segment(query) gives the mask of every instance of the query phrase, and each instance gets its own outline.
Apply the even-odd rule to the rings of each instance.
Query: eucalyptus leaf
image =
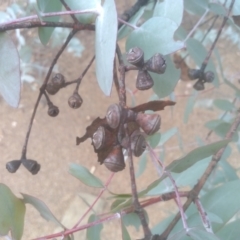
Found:
[[[124,38],[130,34],[132,30],[133,29],[128,26],[124,24],[123,24],[121,28],[119,29],[117,37],[119,41],[120,40]],[[146,6],[144,6],[140,8],[135,15],[131,18],[130,19],[128,22],[132,25],[136,25],[139,20],[143,14],[145,10]]]
[[[240,3],[238,0],[234,2],[233,8],[231,13],[233,14],[231,15],[240,15]],[[225,0],[219,0],[220,3],[225,5],[227,9],[228,8],[229,8],[232,1],[226,1],[225,3]]]
[[[66,4],[70,7],[71,10],[95,10],[93,9],[97,10],[101,8],[101,1],[99,0],[78,1],[74,0],[65,0]],[[86,24],[90,24],[95,22],[97,16],[96,13],[88,13],[86,14],[75,14],[75,17],[82,23]]]
[[[213,130],[214,132],[215,133],[222,138],[224,138],[231,127],[231,123],[220,120],[213,120],[208,122],[204,125],[207,127]],[[232,140],[236,142],[237,140],[238,142],[238,134],[236,131],[233,135]],[[215,122],[215,126],[213,125]]]
[[[16,240],[20,240],[22,238],[24,225],[24,220],[26,208],[24,203],[21,199],[17,198],[7,186],[1,183],[0,184],[0,236],[2,236],[7,235],[10,230],[12,238]]]
[[[179,173],[185,170],[190,167],[197,162],[210,156],[214,154],[219,150],[224,147],[229,143],[229,140],[220,140],[222,141],[215,142],[208,145],[197,148],[193,150],[183,157],[176,160],[175,160],[166,167],[166,170],[169,171]]]
[[[139,163],[138,165],[138,169],[135,175],[137,176],[135,177],[140,177],[143,173],[146,168],[147,162],[147,157],[146,153],[143,153],[140,157]]]
[[[201,240],[205,239],[210,240],[219,240],[219,238],[214,234],[206,231],[206,230],[198,228],[190,228],[192,229],[188,230],[188,236],[192,237],[191,238],[191,239],[196,240]]]
[[[175,181],[176,184],[179,188],[184,187],[192,187],[196,184],[198,180],[202,175],[206,169],[211,159],[209,158],[208,158],[203,161],[198,162],[194,165],[186,170],[180,173],[171,173],[172,176]],[[174,191],[174,188],[171,181],[168,178],[162,181],[161,181],[156,185],[152,185],[147,188],[148,189],[147,196],[153,196],[158,195],[172,191]]]
[[[52,12],[57,12],[61,11],[62,7],[62,5],[61,1],[57,0],[50,0],[52,1],[46,0],[37,0],[38,7],[40,11],[45,13]],[[39,27],[38,30],[39,37],[42,44],[45,45],[47,44],[54,30],[54,28],[50,27]],[[60,18],[60,16],[51,16],[53,17],[48,17],[42,18],[42,21],[58,22]]]
[[[168,18],[162,17],[153,17],[147,21],[140,26],[131,33],[128,38],[126,44],[126,51],[136,46],[140,47],[144,51],[144,55],[146,60],[153,56],[154,54],[159,53],[166,55],[174,52],[184,47],[183,42],[177,41],[174,40],[173,36],[178,26],[175,22]]]
[[[0,33],[0,67],[1,65],[0,72],[0,92],[5,101],[11,106],[13,107],[17,107],[19,103],[20,99],[21,84],[20,73],[20,62],[18,52],[13,42],[9,36],[5,33]]]
[[[24,194],[22,193],[24,203],[27,204],[31,204],[40,214],[45,220],[54,222],[56,224],[61,227],[61,228],[66,229],[65,226],[62,225],[60,221],[56,218],[48,207],[44,202],[37,198],[29,195],[28,194]]]
[[[154,148],[158,145],[161,138],[161,134],[160,133],[156,133],[153,135],[148,137],[147,140],[148,140],[151,147]]]
[[[118,22],[116,8],[114,0],[105,0],[103,7],[100,14],[97,18],[96,23],[96,38],[95,42],[96,58],[96,74],[98,83],[101,89],[105,95],[109,96],[111,91],[113,78],[113,63],[115,54],[117,34],[117,28]]]
[[[122,240],[131,240],[130,236],[127,230],[127,229],[123,223],[121,224],[122,228]]]
[[[240,235],[240,227],[239,229],[240,223],[240,219],[236,220],[225,225],[223,229],[222,227],[218,232],[217,230],[216,234],[220,239],[229,240],[238,239]]]
[[[177,0],[179,1],[173,0],[166,0],[164,1],[157,1],[156,5],[155,6],[153,16],[156,17],[165,17],[170,19],[174,21],[179,27],[182,21],[184,7],[183,0]]]
[[[87,229],[86,238],[86,240],[101,240],[101,232],[103,228],[103,224],[99,224],[94,226],[93,226]],[[94,221],[98,220],[97,216],[93,214],[89,216],[88,223],[94,222]]]
[[[236,109],[233,103],[228,100],[224,99],[214,99],[214,101],[213,102],[216,107],[224,111],[231,111]]]
[[[208,52],[202,44],[201,42],[195,39],[191,38],[189,38],[186,43],[188,52],[189,54],[193,59],[198,67],[200,67],[202,64],[208,53]],[[219,86],[219,82],[217,73],[213,62],[211,58],[209,60],[205,71],[211,70],[209,71],[212,71],[214,73],[215,77],[213,82],[214,86],[218,87]]]
[[[206,0],[200,0],[202,1],[196,0],[184,0],[185,9],[190,13],[192,14],[199,15],[203,15],[207,7],[208,1]]]
[[[222,15],[225,16],[226,14],[226,10],[223,5],[222,5],[218,3],[209,3],[209,7],[210,11],[211,11],[216,14],[218,15]]]
[[[127,214],[122,217],[122,220],[125,226],[134,226],[137,232],[138,231],[139,231],[141,224],[141,222],[137,214],[133,212],[134,213],[131,213]],[[143,212],[145,216],[147,223],[149,222],[148,216],[146,211],[144,209]]]
[[[159,145],[163,145],[172,137],[178,132],[178,130],[175,126],[174,128],[172,128],[165,132],[161,134],[161,137]]]
[[[69,170],[70,174],[77,178],[83,183],[88,186],[93,187],[100,188],[104,187],[104,186],[100,179],[95,176],[92,174],[91,174],[89,170],[83,166],[73,163],[71,163],[70,166]]]
[[[170,57],[171,56],[167,56],[165,57],[167,66],[166,70],[164,74],[158,74],[149,72],[154,81],[154,85],[153,88],[154,92],[158,95],[159,98],[163,98],[169,95],[173,92],[180,77],[180,70],[175,68],[175,66]]]

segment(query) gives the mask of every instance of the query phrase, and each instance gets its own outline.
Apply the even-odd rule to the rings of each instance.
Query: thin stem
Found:
[[[76,30],[72,30],[68,36],[65,42],[53,60],[51,64],[45,79],[43,85],[41,86],[39,94],[36,102],[34,108],[30,121],[28,129],[22,151],[22,158],[26,158],[27,148],[28,142],[32,127],[34,118],[35,118],[36,112],[41,98],[45,91],[46,86],[52,72],[53,68],[57,62],[58,58],[59,58],[66,47],[76,32]]]
[[[202,16],[199,20],[194,26],[193,28],[188,34],[184,41],[185,43],[187,41],[196,30],[198,27],[202,22],[208,13],[209,11],[209,9],[206,9],[206,10]]]
[[[125,78],[125,68],[123,60],[121,51],[119,46],[117,43],[116,50],[117,54],[119,63],[119,74],[120,72],[119,81],[119,99],[121,106],[125,107],[126,105],[126,95]]]
[[[222,30],[228,19],[230,15],[230,13],[235,2],[235,0],[232,0],[227,16],[224,16],[223,22],[222,23],[220,27],[216,37],[208,53],[208,54],[202,64],[201,69],[203,71],[204,71],[207,65],[212,53],[219,38],[221,34]]]
[[[70,28],[76,30],[88,30],[93,31],[95,30],[95,26],[90,24],[85,24],[77,23],[79,24],[74,23],[62,22],[47,22],[36,21],[32,22],[26,22],[11,24],[12,25],[2,24],[0,26],[0,32],[17,29],[28,28],[47,27],[53,27]]]
[[[217,164],[220,160],[227,146],[222,148],[215,154],[214,154],[210,163],[202,176],[198,182],[195,186],[190,192],[190,194],[186,202],[183,206],[184,211],[186,211],[192,202],[196,200],[202,188],[210,175],[215,168]],[[238,128],[240,124],[240,109],[233,123],[232,124],[230,129],[226,135],[225,139],[230,140],[231,140],[234,134]],[[161,234],[162,239],[167,239],[168,236],[172,230],[179,220],[180,218],[180,214],[178,213],[173,220],[169,225],[165,231]]]
[[[71,11],[71,9],[70,8],[64,0],[60,0],[63,5],[66,9],[66,10]],[[77,23],[79,22],[75,15],[73,14],[70,15],[74,22]]]
[[[126,123],[125,126],[126,136],[127,136],[129,140],[128,145],[128,151],[129,167],[131,183],[132,194],[133,204],[135,209],[134,209],[140,220],[143,228],[144,234],[144,239],[150,239],[152,235],[147,222],[142,208],[140,204],[138,199],[137,188],[135,177],[135,174],[133,160],[132,154],[131,145],[130,139]]]
[[[134,30],[137,29],[138,29],[138,27],[129,23],[130,22],[127,22],[120,18],[118,18],[118,20],[121,24],[122,23],[127,26]]]
[[[83,78],[91,66],[94,60],[95,60],[95,56],[94,55],[90,61],[81,75],[77,80],[77,85],[75,91],[78,92],[79,88],[80,85]]]
[[[95,200],[88,209],[82,216],[79,220],[74,226],[73,229],[77,228],[80,224],[82,221],[86,216],[92,209],[96,203],[100,198],[107,188],[111,181],[115,173],[112,173],[108,179],[106,183],[104,188],[102,188],[102,189],[98,195]]]
[[[175,181],[170,172],[166,171],[162,171],[164,172],[161,174],[166,174],[172,183],[173,186],[175,191],[176,197],[176,202],[179,208],[179,210],[181,214],[183,225],[183,226],[187,231],[188,227],[185,214],[184,213],[182,204],[180,198],[179,192],[176,184]],[[157,156],[156,154],[149,144],[147,144],[148,148],[149,151],[151,155],[159,164],[163,169],[165,169],[165,167],[164,165]]]
[[[56,12],[44,13],[40,13],[40,17],[44,18],[45,17],[62,16],[66,15],[79,14],[86,14],[93,13],[97,15],[99,15],[99,13],[98,9],[90,9],[86,10],[74,10],[68,11]],[[0,26],[4,25],[8,25],[18,23],[39,19],[39,16],[37,15],[33,15],[31,16],[20,18],[13,20],[0,24]],[[43,24],[44,26],[44,22],[43,20]]]
[[[203,207],[198,197],[197,199],[194,200],[196,201],[194,201],[200,216],[204,227],[205,227],[206,231],[209,232],[213,233],[210,220],[209,219],[206,212]]]

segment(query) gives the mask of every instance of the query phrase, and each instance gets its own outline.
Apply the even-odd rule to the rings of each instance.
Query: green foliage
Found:
[[[63,228],[64,229],[66,229],[53,214],[51,211],[44,202],[37,198],[29,195],[28,194],[24,194],[22,193],[23,198],[23,202],[26,204],[31,204],[41,215],[45,220],[54,222],[57,225]]]
[[[194,68],[200,68],[209,51],[212,42],[219,24],[208,32],[206,27],[199,26],[190,37],[182,22],[183,15],[185,11],[199,18],[208,12],[208,16],[222,18],[226,15],[231,1],[227,1],[224,7],[225,0],[214,2],[207,0],[166,0],[150,1],[139,9],[129,20],[130,26],[124,24],[118,31],[118,17],[114,0],[95,0],[87,1],[65,0],[71,10],[89,10],[88,14],[74,14],[81,24],[91,24],[95,26],[96,79],[104,94],[109,96],[112,88],[114,59],[116,54],[116,43],[121,39],[125,39],[125,51],[138,45],[144,52],[144,60],[148,61],[156,52],[165,55],[167,68],[164,74],[150,73],[154,83],[152,99],[159,99],[167,97],[175,101],[180,101],[174,91],[181,75],[181,70],[176,68],[171,54],[178,50],[182,50],[180,54],[187,65],[194,65]],[[217,239],[228,240],[238,239],[240,235],[239,223],[240,201],[240,182],[237,171],[228,161],[233,149],[240,146],[240,141],[237,132],[233,136],[231,146],[227,146],[230,140],[223,140],[207,144],[198,136],[192,136],[190,142],[196,139],[200,147],[186,153],[181,157],[173,161],[163,169],[159,169],[160,177],[146,184],[146,188],[138,192],[140,200],[147,198],[146,202],[153,196],[158,196],[174,191],[175,187],[167,175],[171,174],[179,190],[192,189],[203,175],[212,160],[212,155],[225,146],[226,148],[221,160],[210,175],[199,195],[199,199],[210,221],[213,232],[208,228],[204,229],[201,219],[194,203],[186,211],[188,230],[184,229],[180,220],[169,235],[168,240],[183,240],[188,239],[199,240],[206,239],[213,240]],[[209,109],[222,111],[219,118],[201,124],[211,130],[220,138],[224,139],[232,124],[234,116],[237,112],[237,105],[240,95],[240,88],[225,76],[222,61],[224,57],[215,48],[214,53],[216,59],[210,58],[206,70],[214,71],[215,77],[212,88],[217,88],[221,84],[232,90],[232,99],[228,96],[216,99],[212,96],[206,97],[193,89],[187,99],[183,119],[184,123],[188,122],[195,106],[203,106]],[[26,194],[22,194],[23,199],[17,198],[5,184],[0,184],[0,235],[7,235],[10,231],[13,239],[21,239],[23,232],[25,209],[25,204],[31,204],[40,214],[44,219],[52,221],[62,228],[66,229],[53,214],[43,201]],[[17,49],[7,33],[0,32],[0,93],[9,105],[17,107],[19,102],[20,94],[20,63]],[[175,135],[178,139],[179,149],[184,150],[184,144],[180,132],[173,122],[173,127],[146,138],[152,148],[160,148],[160,159],[164,161],[164,155],[169,149],[164,145]],[[105,189],[104,183],[83,166],[74,163],[70,165],[69,172],[84,184],[91,187]],[[45,46],[52,37],[49,47],[60,46],[65,40],[70,31],[69,29],[57,29],[52,35],[54,28],[46,27],[40,27],[38,31],[40,40]],[[37,13],[40,21],[64,22],[65,18],[57,16],[42,18],[41,13],[58,12],[63,8],[60,0],[37,0],[38,8]],[[235,1],[232,13],[236,17],[231,17],[228,21],[229,26],[223,29],[223,36],[229,38],[234,45],[239,43],[239,26],[236,19],[240,13],[240,1]],[[108,191],[111,195],[112,203],[110,213],[116,213],[132,208],[132,193],[115,193]],[[31,62],[33,50],[25,44],[24,36],[19,33],[15,36],[19,44],[19,53],[23,64],[22,79],[31,79],[24,67]],[[141,223],[136,213],[131,213],[121,217],[122,239],[127,240],[131,239],[126,227],[133,225],[138,232]],[[24,11],[17,5],[13,5],[5,12],[0,12],[0,21],[15,20],[18,12]],[[91,240],[100,240],[103,223],[87,228],[86,239]],[[151,155],[147,149],[140,158],[135,177],[140,177],[144,172]],[[153,234],[160,234],[167,228],[175,215],[171,214],[151,229]],[[77,56],[81,56],[83,46],[78,38],[73,38],[69,44],[68,51],[72,52]],[[88,223],[99,220],[98,212],[89,216]],[[63,239],[72,239],[69,235]],[[30,12],[31,7],[24,16]],[[148,217],[144,210],[147,221]]]
[[[24,223],[24,219],[26,208],[22,199],[17,198],[6,185],[0,183],[0,236],[7,235],[10,230],[13,239],[20,240],[23,234]]]
[[[100,240],[101,238],[101,232],[103,228],[103,224],[100,224],[96,225],[87,229],[86,238],[86,240]],[[92,214],[91,214],[88,220],[88,224],[89,223],[93,222],[99,219],[98,218],[96,215]]]
[[[46,13],[51,12],[57,12],[61,11],[62,5],[62,3],[58,0],[51,0],[51,2],[47,0],[38,0],[37,2],[39,10],[42,12]],[[54,28],[52,28],[40,27],[38,30],[39,37],[43,45],[46,45],[48,42],[54,30]],[[60,18],[59,16],[55,16],[51,17],[46,17],[41,19],[41,21],[47,21],[58,22]]]
[[[70,7],[71,10],[98,10],[102,7],[100,5],[101,1],[99,0],[80,1],[71,0],[65,0],[66,4]],[[97,15],[96,17],[96,13],[90,13],[86,14],[75,14],[76,18],[82,23],[86,24],[90,24],[95,22]]]
[[[99,16],[97,17],[96,24],[96,37],[95,41],[96,59],[96,74],[99,86],[105,94],[105,95],[109,96],[111,91],[113,78],[113,62],[115,54],[116,45],[117,29],[117,14],[114,0],[106,0],[103,6]]]
[[[173,172],[179,173],[185,170],[190,167],[197,162],[214,154],[219,150],[224,147],[229,143],[229,140],[222,140],[208,145],[197,148],[193,150],[183,157],[173,161],[171,164],[166,167],[166,170]]]
[[[8,104],[13,107],[17,107],[19,103],[20,97],[20,82],[21,84],[20,75],[20,65],[19,56],[16,48],[10,37],[9,37],[7,33],[0,33],[0,67],[1,65],[0,72],[0,92],[3,97]]]
[[[88,186],[93,187],[100,188],[104,187],[102,181],[89,172],[89,171],[86,167],[73,163],[71,164],[70,165],[69,172],[75,177],[79,179],[80,181]]]

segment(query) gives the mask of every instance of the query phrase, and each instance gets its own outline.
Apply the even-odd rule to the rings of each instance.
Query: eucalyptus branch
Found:
[[[41,86],[39,94],[36,102],[34,108],[30,121],[28,129],[22,151],[22,158],[26,158],[27,148],[28,142],[32,127],[33,121],[35,117],[38,106],[41,98],[45,91],[46,86],[52,72],[53,68],[57,62],[59,58],[70,41],[74,35],[77,31],[76,30],[72,30],[68,36],[65,42],[53,60],[51,64],[45,79],[42,86]]]
[[[200,198],[196,198],[195,201],[194,201],[200,215],[203,225],[205,228],[207,232],[209,232],[213,233],[210,220],[209,219],[206,212],[203,207],[199,199]]]
[[[231,4],[229,8],[229,10],[226,17],[225,15],[222,23],[219,29],[216,37],[208,53],[208,54],[202,64],[201,69],[203,73],[207,65],[212,53],[219,38],[223,29],[223,28],[227,21],[230,15],[232,9],[235,2],[235,0],[232,0]]]
[[[193,200],[194,202],[197,198],[202,188],[210,175],[215,168],[217,164],[220,160],[223,154],[226,147],[219,149],[219,151],[215,154],[214,154],[210,163],[202,176],[198,182],[190,192],[188,199],[184,205],[183,207],[184,211],[186,211],[192,202]],[[236,117],[233,123],[232,124],[230,129],[226,135],[225,139],[230,140],[232,139],[234,134],[238,128],[240,124],[240,108]],[[173,220],[169,225],[165,231],[161,234],[162,239],[167,239],[168,236],[172,230],[179,220],[180,218],[180,213],[178,213]]]
[[[188,34],[184,41],[185,42],[189,39],[196,30],[198,27],[202,22],[208,13],[209,11],[209,9],[207,9],[196,24],[195,24],[193,28]]]
[[[94,60],[95,60],[95,56],[94,55],[90,61],[81,75],[77,80],[77,85],[75,91],[78,92],[80,84],[81,84],[82,79],[85,75],[91,66]]]
[[[93,31],[95,30],[95,26],[91,24],[84,24],[80,23],[76,24],[77,23],[61,22],[52,22],[44,21],[46,22],[36,21],[32,21],[34,22],[29,22],[15,23],[10,25],[6,24],[1,24],[0,27],[0,32],[9,31],[7,30],[23,29],[42,27],[54,27],[69,28],[73,29],[77,31],[84,30],[88,30]]]
[[[116,50],[118,58],[119,64],[119,73],[120,73],[118,85],[119,85],[119,99],[120,103],[124,108],[126,105],[126,95],[125,78],[125,67],[123,61],[122,54],[120,48],[117,43],[117,45]]]
[[[92,13],[98,15],[99,15],[99,13],[98,9],[89,9],[85,10],[77,10],[65,11],[59,12],[41,13],[40,11],[40,17],[43,18],[51,17],[56,16],[60,16],[76,14],[87,14]],[[8,25],[25,22],[28,21],[37,20],[39,19],[39,15],[33,15],[31,16],[20,18],[13,20],[0,24],[0,26],[4,25]],[[44,25],[44,22],[43,23]]]
[[[181,201],[180,196],[177,185],[176,184],[174,179],[169,171],[164,170],[165,168],[165,167],[161,160],[159,159],[154,151],[149,144],[147,144],[149,152],[150,152],[152,158],[153,156],[154,160],[158,162],[161,167],[162,167],[163,171],[161,175],[161,176],[165,174],[170,180],[174,188],[174,190],[176,197],[176,202],[178,206],[181,216],[183,224],[183,226],[187,231],[188,227],[185,214],[184,215],[183,207]]]
[[[129,163],[130,177],[131,181],[132,197],[133,201],[134,209],[140,220],[143,228],[144,234],[144,239],[149,240],[147,239],[151,239],[152,235],[147,222],[142,208],[139,202],[138,198],[137,187],[135,178],[135,174],[133,160],[133,156],[131,148],[131,142],[128,131],[127,126],[126,124],[125,129],[127,138],[129,139],[128,144],[128,155]]]
[[[104,187],[103,189],[102,187],[102,189],[94,201],[88,209],[82,216],[79,220],[74,226],[72,229],[74,229],[78,227],[82,221],[86,216],[93,208],[96,203],[100,198],[107,188],[111,181],[114,176],[115,173],[112,173],[108,179]]]

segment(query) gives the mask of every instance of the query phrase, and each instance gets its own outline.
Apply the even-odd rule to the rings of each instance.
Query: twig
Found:
[[[212,229],[211,224],[208,217],[206,212],[203,207],[198,197],[194,202],[195,202],[197,208],[201,218],[203,225],[205,228],[207,232],[209,232],[213,233]]]
[[[44,13],[40,13],[40,17],[44,18],[48,17],[59,16],[69,15],[76,14],[86,14],[93,13],[97,15],[99,15],[99,13],[98,9],[89,9],[85,10],[73,10],[69,11],[55,12]],[[37,15],[33,15],[31,16],[20,18],[13,20],[0,24],[0,26],[5,25],[9,25],[23,22],[35,20],[39,19],[39,16]],[[43,23],[44,25],[44,22]]]
[[[147,222],[142,208],[140,204],[138,199],[137,188],[135,177],[135,174],[132,154],[131,145],[130,139],[127,127],[127,125],[125,125],[125,129],[127,138],[129,139],[128,144],[128,155],[129,163],[130,177],[131,181],[132,197],[133,201],[134,209],[140,220],[143,228],[144,234],[144,239],[149,240],[147,239],[151,239],[152,234],[150,230]]]
[[[213,155],[212,159],[209,165],[200,179],[193,189],[190,192],[190,194],[187,201],[186,202],[183,207],[184,211],[186,211],[192,202],[193,201],[197,198],[202,188],[210,175],[215,168],[217,164],[220,160],[223,154],[226,147],[220,149],[217,153]],[[240,124],[240,110],[238,110],[238,113],[234,121],[231,126],[230,130],[229,131],[226,135],[225,139],[231,140],[238,127]],[[168,236],[180,218],[180,214],[178,213],[173,220],[169,225],[165,231],[161,234],[162,239],[167,239]]]
[[[197,28],[201,23],[204,19],[208,13],[209,11],[209,9],[207,9],[196,24],[195,24],[193,28],[188,34],[184,41],[185,42],[188,40],[195,31]]]
[[[43,85],[41,86],[39,94],[36,102],[34,108],[30,121],[28,129],[22,151],[22,158],[26,158],[27,148],[29,138],[32,127],[33,121],[41,98],[45,91],[46,86],[52,72],[54,66],[69,42],[77,31],[76,30],[72,30],[68,36],[65,42],[53,60],[51,64],[45,79]]]
[[[235,0],[232,0],[227,16],[226,17],[225,15],[222,23],[220,27],[216,37],[208,53],[208,54],[202,64],[201,69],[203,73],[207,65],[212,53],[219,38],[221,34],[222,30],[228,19],[230,15],[230,13],[235,2]]]
[[[102,188],[102,189],[94,201],[88,209],[82,216],[79,220],[74,226],[72,229],[74,229],[78,227],[82,221],[91,210],[94,206],[96,203],[100,198],[107,188],[111,181],[115,173],[112,173],[108,179],[106,183],[104,188]]]
[[[95,30],[95,26],[91,24],[87,24],[77,23],[79,24],[64,22],[47,22],[36,21],[32,22],[29,22],[17,23],[9,25],[5,25],[5,24],[0,25],[0,32],[2,32],[10,30],[26,28],[30,28],[45,27],[53,27],[70,28],[76,30],[89,30],[93,31]]]
[[[213,132],[213,130],[210,130],[207,135],[205,139],[205,140],[209,140],[208,139]],[[221,116],[220,120],[224,119],[224,118],[229,111],[225,111],[223,115]],[[232,102],[234,105],[237,99],[237,97],[235,97]]]
[[[119,99],[121,106],[125,107],[126,105],[126,96],[125,79],[125,67],[123,62],[122,55],[120,48],[117,43],[116,52],[118,57],[119,65],[119,74],[120,72],[119,81]]]
[[[66,10],[71,11],[70,7],[68,6],[64,0],[60,0],[63,5],[66,9]],[[79,22],[75,15],[73,14],[70,15],[74,22],[77,23]]]
[[[82,79],[85,75],[89,69],[95,59],[95,57],[94,55],[90,61],[81,75],[77,80],[77,85],[75,91],[78,92],[80,84]]]

